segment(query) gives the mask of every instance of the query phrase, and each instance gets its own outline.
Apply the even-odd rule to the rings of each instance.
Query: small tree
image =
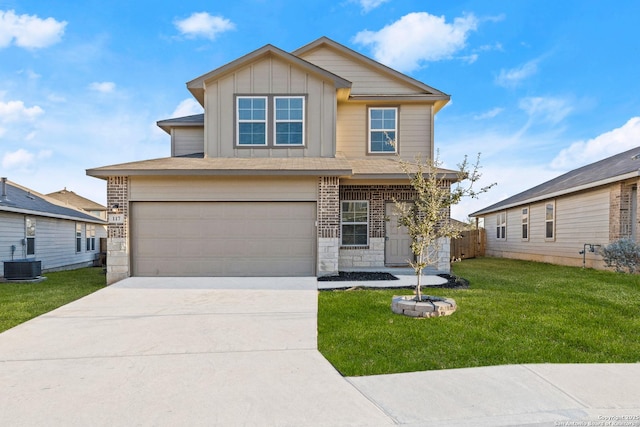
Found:
[[[478,154],[476,162],[470,166],[466,155],[456,171],[444,171],[439,168],[442,164],[437,154],[436,158],[423,162],[418,156],[415,163],[400,161],[401,166],[410,179],[410,183],[416,194],[411,202],[393,200],[398,213],[398,226],[405,226],[411,239],[411,249],[415,259],[408,260],[417,277],[416,294],[416,299],[421,302],[421,280],[422,272],[427,266],[437,264],[440,252],[442,238],[458,238],[460,234],[460,228],[454,226],[450,220],[450,208],[458,203],[465,197],[475,198],[488,190],[496,184],[494,183],[475,191],[474,186],[481,177],[479,164],[480,154]],[[453,181],[457,184],[450,188]]]

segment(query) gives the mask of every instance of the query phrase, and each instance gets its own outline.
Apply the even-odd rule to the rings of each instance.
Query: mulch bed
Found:
[[[329,276],[322,276],[316,280],[325,282],[328,281],[374,281],[395,280],[399,280],[398,278],[387,272],[339,272],[339,275]],[[423,289],[430,288],[469,289],[469,282],[463,278],[448,274],[438,274],[438,276],[447,279],[446,283],[439,285],[424,286]],[[384,287],[377,287],[374,289],[384,289]],[[399,288],[394,286],[389,286],[389,288]]]
[[[327,276],[320,277],[316,280],[321,281],[367,281],[390,280],[399,280],[398,278],[389,273],[383,272],[339,272],[339,275]]]

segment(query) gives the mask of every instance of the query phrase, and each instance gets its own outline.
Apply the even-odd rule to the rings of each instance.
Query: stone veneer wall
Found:
[[[128,177],[109,177],[107,183],[107,205],[109,209],[115,204],[119,204],[119,211],[124,217],[124,224],[109,224],[107,228],[107,265],[106,278],[107,286],[130,276],[130,260],[128,248],[128,238],[129,214],[128,210],[129,188],[129,182]]]

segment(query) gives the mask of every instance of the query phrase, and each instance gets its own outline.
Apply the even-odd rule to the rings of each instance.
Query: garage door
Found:
[[[131,243],[133,276],[315,276],[316,252],[316,202],[133,202],[131,208]]]

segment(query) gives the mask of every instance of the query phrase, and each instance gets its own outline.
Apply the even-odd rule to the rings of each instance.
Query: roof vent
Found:
[[[631,157],[633,160],[637,160],[640,159],[640,153],[637,154]]]

